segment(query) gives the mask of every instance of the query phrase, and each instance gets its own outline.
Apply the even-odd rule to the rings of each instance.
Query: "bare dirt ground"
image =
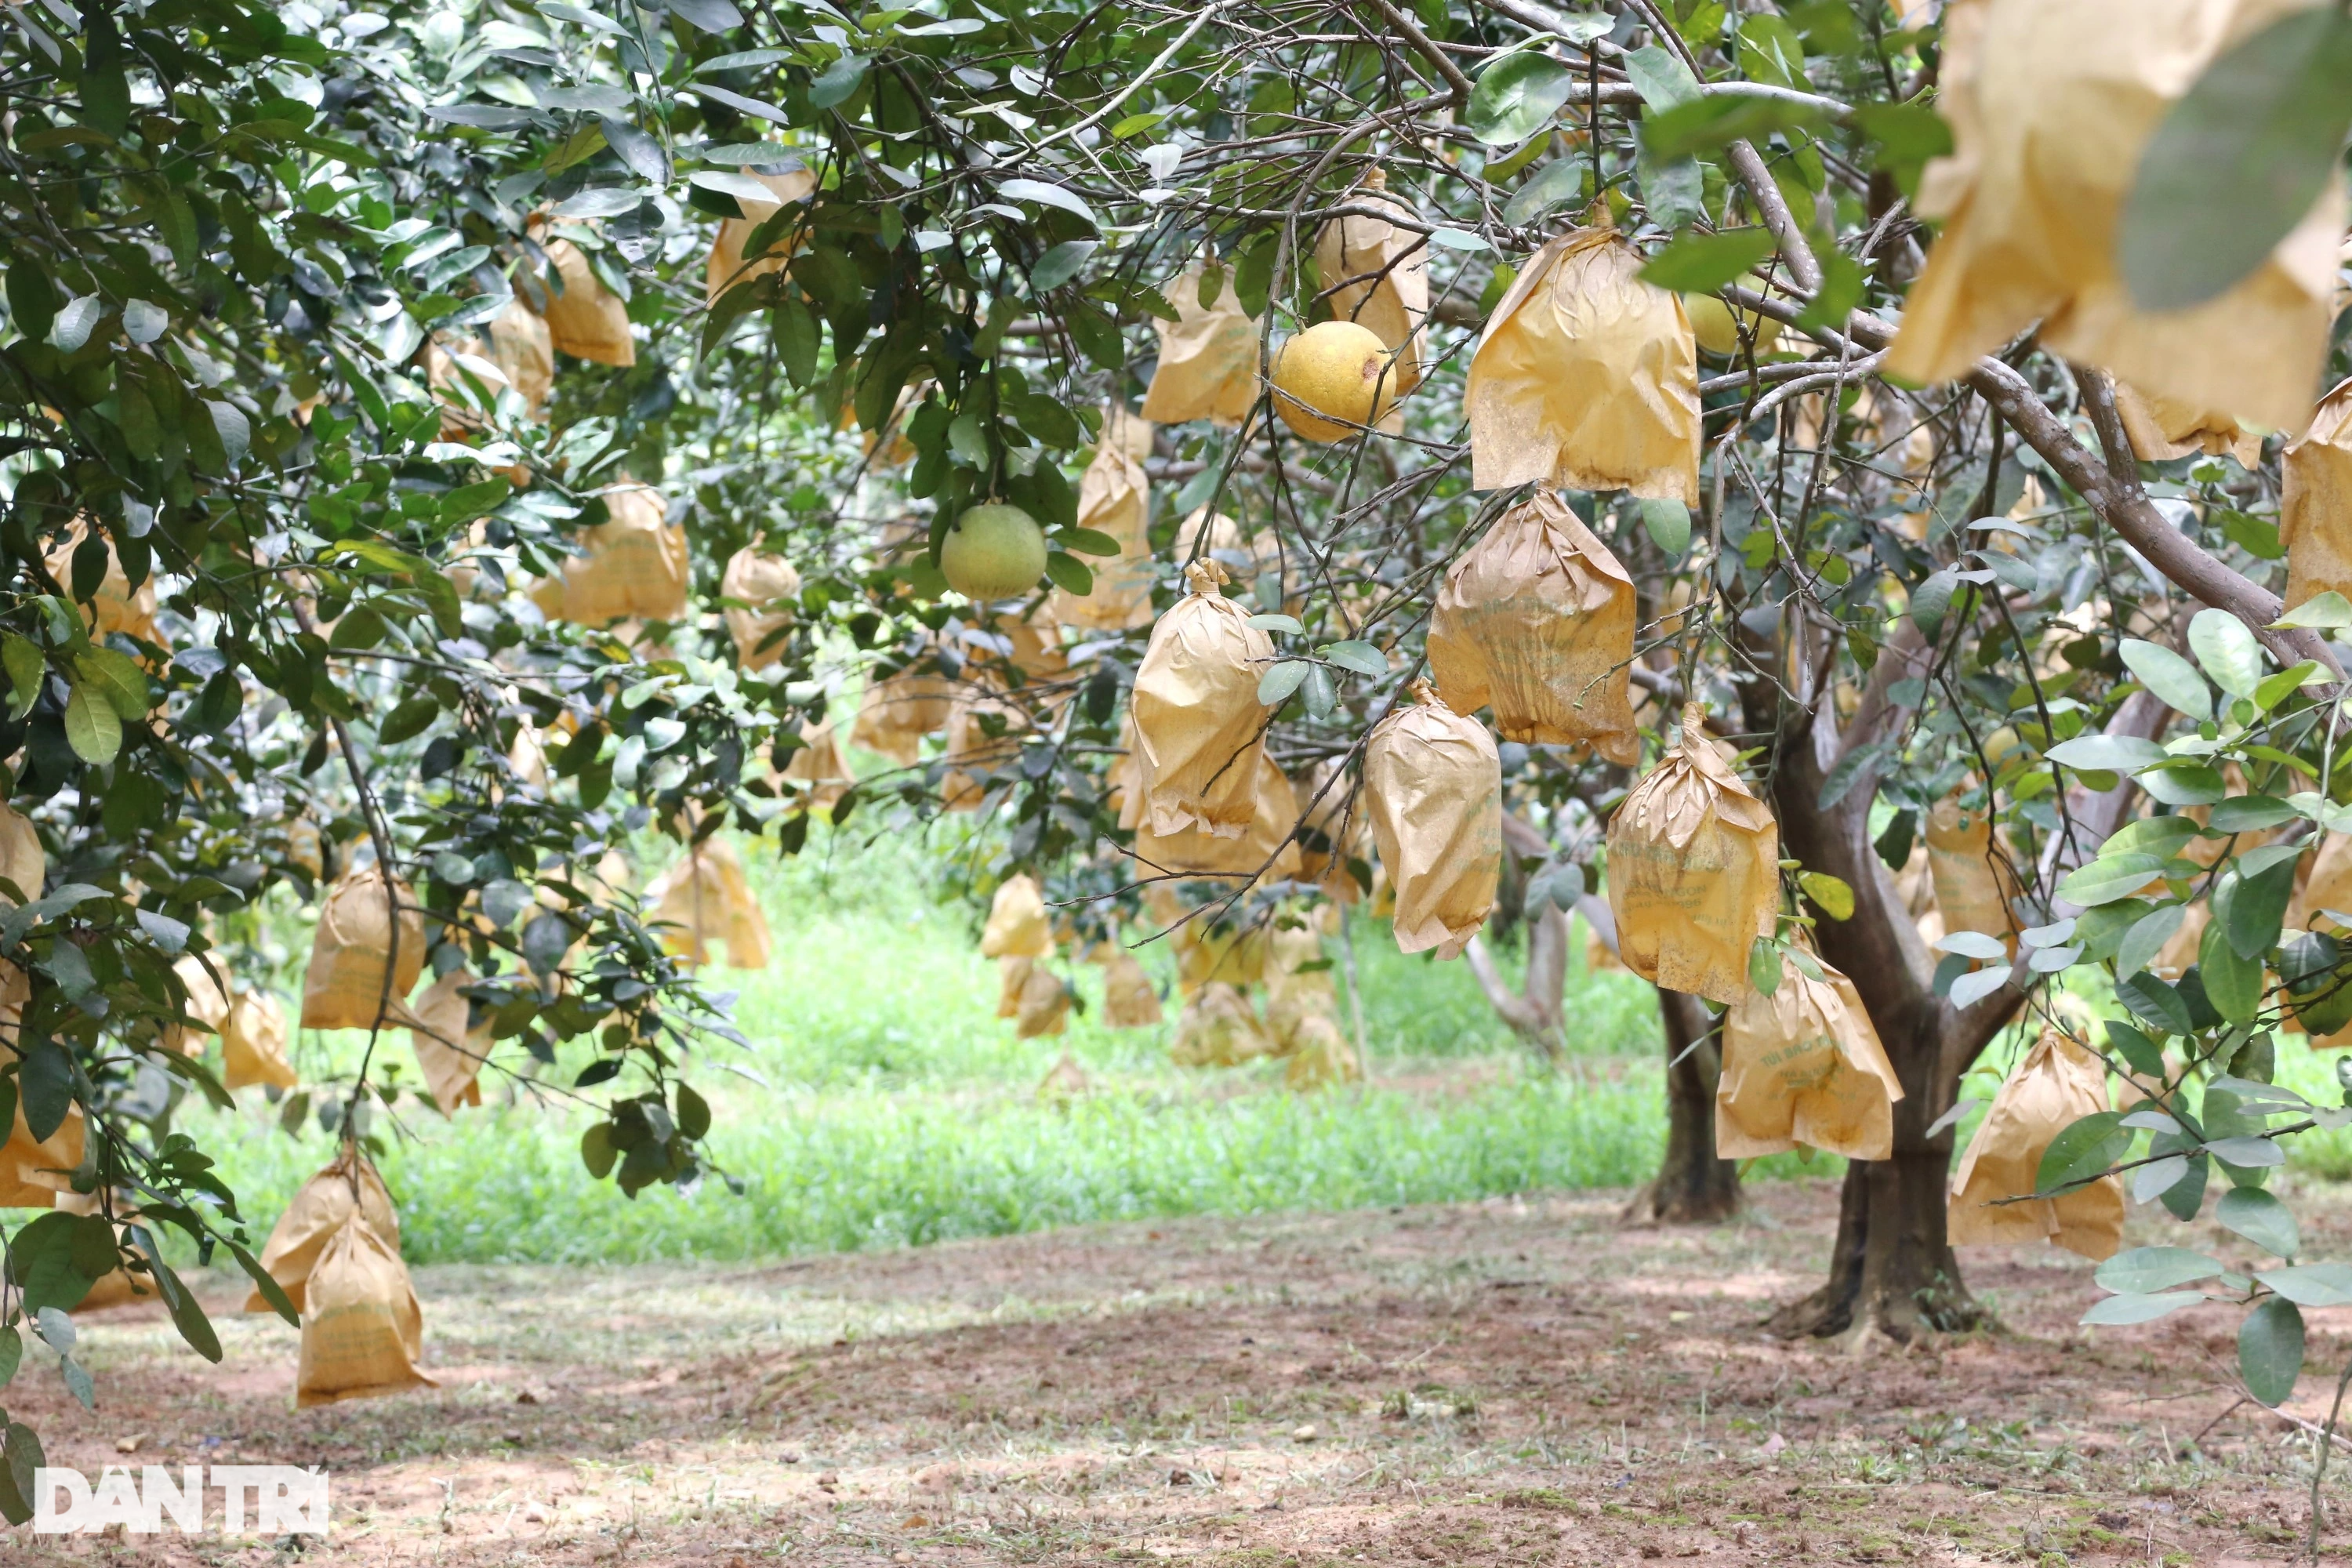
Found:
[[[2144,1329],[2081,1331],[2073,1323],[2098,1291],[2066,1254],[1981,1253],[1965,1261],[2003,1327],[1924,1348],[1868,1353],[1766,1339],[1759,1320],[1819,1277],[1835,1212],[1827,1183],[1758,1186],[1748,1222],[1709,1230],[1622,1229],[1622,1194],[1580,1194],[1461,1207],[1137,1225],[751,1268],[421,1269],[435,1392],[298,1413],[290,1407],[296,1336],[275,1320],[229,1319],[221,1366],[196,1360],[146,1304],[83,1320],[99,1406],[85,1414],[31,1355],[5,1402],[46,1434],[52,1464],[307,1463],[332,1473],[334,1527],[328,1539],[10,1537],[2,1552],[16,1562],[440,1563],[1066,1563],[1173,1559],[1226,1568],[1338,1564],[1615,1564],[1693,1557],[1721,1564],[2082,1563],[2220,1565],[2293,1561],[2308,1521],[2309,1438],[2273,1413],[2232,1405],[2233,1313],[2208,1306]],[[2305,1209],[2314,1258],[2352,1253],[2352,1200],[2319,1195]],[[2311,1365],[2335,1370],[2352,1351],[2352,1311],[2315,1314]],[[2352,1462],[2331,1478],[2330,1557],[2352,1557]],[[2235,1260],[2245,1247],[2216,1229],[2136,1225],[2148,1240],[2198,1241]],[[2290,1410],[2319,1415],[2335,1380],[2314,1370]]]

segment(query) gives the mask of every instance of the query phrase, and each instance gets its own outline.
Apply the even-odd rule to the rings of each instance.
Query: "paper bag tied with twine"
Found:
[[[594,273],[585,253],[570,239],[557,238],[546,245],[546,254],[560,289],[550,287],[543,314],[553,349],[581,359],[626,368],[636,363],[626,303]]]
[[[723,838],[712,837],[692,847],[687,855],[646,889],[644,901],[654,910],[654,921],[669,928],[661,932],[667,950],[697,966],[709,962],[709,942],[724,940],[728,950],[728,967],[741,970],[765,969],[771,962],[771,936],[764,916],[749,888],[740,858]]]
[[[1020,1009],[1021,999],[1030,975],[1037,962],[1034,957],[1024,954],[1007,954],[997,958],[999,993],[994,1014],[999,1019],[1017,1017]]]
[[[1957,795],[1941,799],[1930,811],[1924,836],[1937,901],[1946,932],[1974,931],[2001,940],[2014,952],[2015,927],[2009,892],[2014,889],[2013,875],[2004,866],[1996,870],[1993,856],[1993,826],[1990,812],[1984,807],[1962,808]]]
[[[1057,588],[1051,602],[1054,615],[1065,623],[1094,630],[1123,630],[1148,625],[1152,618],[1152,595],[1159,577],[1149,538],[1150,492],[1142,460],[1151,450],[1153,426],[1114,403],[1107,408],[1100,438],[1081,480],[1077,500],[1077,526],[1105,533],[1119,546],[1117,557],[1090,559],[1093,588],[1082,596]]]
[[[2246,427],[2233,416],[2160,395],[2145,395],[2120,381],[2114,385],[2118,412],[2135,452],[2143,461],[2166,462],[2194,454],[2230,456],[2250,470],[2260,464],[2262,435]]]
[[[84,614],[94,637],[100,639],[119,632],[141,641],[159,644],[165,641],[154,621],[158,601],[152,574],[133,591],[110,538],[101,527],[96,535],[105,546],[106,570],[90,599],[82,602]],[[51,576],[69,593],[73,592],[73,556],[92,533],[89,520],[78,516],[58,543],[45,554],[45,563]]]
[[[1350,214],[1328,219],[1318,233],[1315,254],[1318,275],[1334,319],[1354,321],[1372,331],[1394,354],[1388,374],[1397,397],[1411,392],[1421,382],[1426,353],[1425,323],[1429,309],[1427,237],[1413,226],[1420,220],[1411,206],[1388,191],[1385,172],[1374,167],[1341,199],[1342,205],[1392,214],[1395,219]]]
[[[1249,612],[1221,591],[1227,574],[1213,561],[1198,561],[1185,568],[1189,591],[1157,621],[1135,679],[1131,703],[1142,777],[1142,823],[1162,837],[1196,826],[1213,837],[1240,838],[1255,818],[1266,710],[1257,700],[1258,683],[1275,656],[1267,633],[1249,625]]]
[[[1360,1080],[1362,1073],[1356,1053],[1335,1018],[1318,1013],[1300,1019],[1290,1037],[1286,1053],[1285,1087],[1295,1092],[1307,1092]]]
[[[1777,823],[1704,731],[1704,710],[1695,703],[1685,708],[1680,738],[1656,767],[1636,784],[1608,825],[1607,887],[1622,962],[1633,973],[1662,987],[1735,1004],[1748,992],[1748,962],[1754,941],[1774,931],[1779,894]]]
[[[1007,878],[995,891],[980,945],[983,957],[1018,956],[1039,957],[1053,952],[1054,942],[1047,912],[1039,883],[1025,872]]]
[[[1134,955],[1114,942],[1102,942],[1095,948],[1092,960],[1103,969],[1104,994],[1103,1025],[1111,1028],[1146,1027],[1160,1024],[1163,1016],[1160,998],[1148,973]]]
[[[348,871],[327,895],[314,935],[310,957],[305,972],[300,1026],[305,1028],[373,1028],[390,1004],[405,998],[419,979],[425,955],[425,929],[412,889],[394,879],[389,897],[381,868],[372,865]],[[398,905],[397,924],[389,905]],[[387,958],[390,962],[390,985],[386,985]]]
[[[645,485],[625,484],[603,492],[608,521],[583,531],[579,540],[585,553],[565,559],[560,577],[549,579],[533,590],[531,597],[548,617],[600,628],[623,620],[674,622],[685,618],[691,573],[685,529],[666,523],[667,504],[659,492]]]
[[[299,1077],[287,1055],[288,1026],[283,1010],[274,995],[263,991],[247,990],[236,994],[221,1030],[224,1051],[224,1085],[231,1091],[256,1083],[289,1090],[299,1086]]]
[[[781,782],[794,786],[809,809],[828,810],[837,804],[857,779],[837,742],[835,725],[829,721],[804,729],[800,738],[803,743],[793,749],[778,776]]]
[[[2105,1176],[2056,1197],[2016,1203],[1998,1202],[2034,1193],[2042,1157],[2056,1135],[2083,1116],[2109,1110],[2105,1067],[2094,1053],[2048,1027],[2002,1087],[1971,1140],[1956,1172],[1948,1209],[1948,1238],[1953,1246],[2028,1244],[2041,1240],[2099,1261],[2118,1251],[2125,1212],[2124,1187],[2120,1176]]]
[[[1219,288],[1210,305],[1201,303],[1202,268],[1190,268],[1168,285],[1165,297],[1180,314],[1175,322],[1154,319],[1160,352],[1141,410],[1143,418],[1156,423],[1180,423],[1205,417],[1221,426],[1239,425],[1257,400],[1260,323],[1244,312],[1236,295],[1231,268],[1218,269]]]
[[[545,321],[516,297],[512,297],[487,329],[488,354],[512,388],[522,397],[533,418],[543,417],[552,388],[554,366],[552,337]]]
[[[853,742],[884,756],[902,767],[911,767],[919,760],[921,739],[945,729],[955,697],[950,684],[937,675],[907,671],[869,684],[865,688],[852,734]]]
[[[2284,604],[2297,608],[2323,592],[2336,592],[2352,600],[2352,379],[2327,393],[2308,427],[2284,449],[2279,534],[2289,563]]]
[[[446,1116],[461,1108],[483,1103],[478,1078],[493,1045],[490,1017],[486,1014],[478,1026],[472,1021],[476,1005],[464,994],[464,988],[479,983],[476,974],[460,968],[440,978],[420,996],[409,1014],[411,1039],[420,1070],[436,1104]]]
[[[746,172],[771,195],[765,201],[744,193],[730,192],[743,216],[720,221],[706,267],[706,304],[714,306],[721,296],[737,284],[781,271],[796,247],[788,228],[763,255],[745,265],[744,249],[757,228],[786,205],[806,202],[815,190],[814,174],[803,168],[779,173]]]
[[[1640,279],[1643,258],[1612,229],[1574,229],[1538,251],[1496,308],[1472,360],[1465,397],[1473,456],[1473,486],[1483,490],[1531,483],[1573,489],[1617,490],[1696,506],[1701,426],[1695,339],[1680,297]]]
[[[399,1224],[387,1190],[367,1156],[346,1143],[331,1163],[314,1174],[299,1190],[274,1226],[258,1261],[299,1312],[305,1309],[307,1283],[329,1238],[356,1212],[362,1214],[370,1226],[396,1248],[399,1241]],[[244,1310],[252,1313],[272,1310],[257,1289],[248,1295]]]
[[[1071,1002],[1070,991],[1060,977],[1044,964],[1032,961],[1018,994],[1014,1011],[1016,1038],[1058,1037],[1065,1032]]]
[[[720,584],[724,616],[741,669],[756,670],[779,661],[784,648],[781,633],[791,625],[802,584],[801,575],[789,561],[753,543],[736,552],[728,561]]]
[[[1497,731],[1505,739],[1529,743],[1588,745],[1607,760],[1628,767],[1639,762],[1639,739],[1629,694],[1637,612],[1634,584],[1613,555],[1551,490],[1540,489],[1526,502],[1507,511],[1477,543],[1449,569],[1435,602],[1426,646],[1436,689],[1455,711],[1468,714],[1491,704]]]
[[[1134,850],[1139,874],[1217,877],[1233,887],[1234,879],[1259,875],[1278,880],[1300,875],[1300,850],[1291,837],[1298,816],[1294,788],[1271,758],[1261,753],[1256,763],[1258,784],[1255,810],[1248,831],[1239,838],[1218,837],[1196,826],[1165,837],[1152,832],[1147,820],[1137,823]]]
[[[310,1279],[299,1353],[296,1405],[302,1409],[352,1399],[378,1397],[439,1384],[419,1369],[423,1315],[395,1242],[389,1241],[360,1213],[353,1213],[327,1238]]]
[[[1771,996],[1751,991],[1733,1004],[1727,1017],[1716,1113],[1717,1157],[1741,1159],[1788,1151],[1801,1144],[1858,1160],[1885,1160],[1892,1154],[1892,1106],[1905,1092],[1850,980],[1825,963],[1818,982],[1790,961]]]
[[[1363,763],[1365,805],[1381,860],[1395,890],[1394,934],[1401,952],[1435,950],[1440,960],[1455,958],[1479,931],[1494,905],[1502,861],[1500,763],[1494,741],[1483,726],[1454,712],[1425,682],[1415,682],[1412,703],[1399,706],[1375,728],[1366,744]]]
[[[27,1121],[23,1095],[16,1096],[12,1126],[5,1144],[0,1144],[0,1207],[49,1207],[59,1194],[70,1194],[73,1173],[81,1165],[86,1151],[86,1121],[80,1105],[69,1103],[60,1122],[45,1138],[36,1139]],[[0,1065],[16,1060],[15,1049],[0,1045]]]
[[[995,776],[1016,762],[1021,747],[1021,736],[1031,727],[1028,716],[1013,702],[966,691],[956,698],[949,711],[939,789],[942,808],[956,812],[978,811],[986,804],[988,792],[998,782]],[[1002,724],[1002,732],[992,736],[986,721],[992,719]]]
[[[1234,984],[1215,981],[1184,999],[1170,1049],[1171,1061],[1176,1066],[1199,1068],[1235,1066],[1270,1054],[1273,1046],[1246,994]]]
[[[1954,152],[1927,164],[1914,205],[1922,216],[1945,220],[1906,307],[1885,371],[1914,384],[1955,379],[2038,320],[2041,343],[2052,354],[2105,368],[2145,395],[2223,414],[2263,428],[2301,429],[2324,359],[2345,205],[2341,181],[2326,181],[2308,215],[2253,274],[2206,303],[2150,313],[2138,309],[2117,268],[2118,220],[2149,139],[2174,102],[2221,53],[2298,6],[2288,0],[1956,0],[1943,8],[1938,110],[1953,131]]]
[[[42,897],[46,879],[46,854],[37,828],[30,819],[8,805],[0,805],[0,877],[16,885],[28,900]],[[4,889],[0,889],[0,908],[14,907],[17,901]]]

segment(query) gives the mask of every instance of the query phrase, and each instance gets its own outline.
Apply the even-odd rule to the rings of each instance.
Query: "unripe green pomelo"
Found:
[[[949,528],[940,545],[940,566],[948,585],[972,600],[986,601],[1012,597],[1030,592],[1045,570],[1048,552],[1041,526],[1024,510],[1012,505],[990,502],[970,508]]]
[[[1713,358],[1735,357],[1740,351],[1738,318],[1744,318],[1755,336],[1755,353],[1760,356],[1772,351],[1782,330],[1780,321],[1751,311],[1735,312],[1720,297],[1713,294],[1692,293],[1682,296],[1698,349]],[[1751,273],[1738,279],[1740,286],[1759,292],[1764,284]]]
[[[1396,401],[1399,374],[1386,343],[1370,329],[1351,321],[1333,321],[1318,323],[1285,342],[1274,364],[1275,405],[1285,424],[1301,438],[1320,443],[1335,442],[1358,433],[1356,427],[1375,425]]]

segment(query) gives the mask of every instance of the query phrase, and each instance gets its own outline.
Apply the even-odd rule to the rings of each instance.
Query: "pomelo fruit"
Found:
[[[1285,342],[1274,364],[1275,405],[1285,424],[1301,438],[1320,443],[1337,442],[1358,433],[1356,427],[1375,425],[1397,400],[1399,374],[1387,345],[1370,329],[1352,321],[1330,321],[1316,324]]]
[[[1740,352],[1739,321],[1743,318],[1755,335],[1755,353],[1760,356],[1772,351],[1781,331],[1780,321],[1751,311],[1735,312],[1718,295],[1694,293],[1682,296],[1699,351],[1714,358],[1731,358]],[[1760,293],[1763,281],[1751,273],[1738,279],[1739,286]]]
[[[949,528],[940,545],[940,568],[949,586],[976,602],[1017,596],[1031,591],[1045,569],[1047,549],[1042,528],[1024,510],[1008,504],[991,502],[969,508]]]

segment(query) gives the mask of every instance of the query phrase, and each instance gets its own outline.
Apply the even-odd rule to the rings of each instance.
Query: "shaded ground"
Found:
[[[2063,1254],[1978,1254],[1969,1282],[2000,1311],[2005,1331],[1856,1359],[1830,1345],[1782,1346],[1757,1331],[1767,1304],[1799,1293],[1822,1268],[1835,1204],[1829,1184],[1767,1183],[1749,1222],[1715,1231],[1620,1229],[1621,1195],[1592,1194],[1448,1208],[1126,1226],[740,1269],[433,1268],[419,1276],[438,1392],[297,1414],[290,1409],[295,1334],[273,1320],[231,1319],[221,1367],[197,1362],[146,1305],[83,1319],[99,1407],[85,1415],[31,1356],[5,1401],[45,1433],[53,1464],[319,1463],[333,1474],[335,1533],[299,1548],[310,1563],[1054,1563],[1177,1559],[1229,1568],[1338,1563],[1610,1564],[1694,1557],[1722,1564],[2079,1563],[2217,1564],[2291,1561],[2308,1519],[2309,1442],[2272,1413],[2229,1405],[2235,1316],[2207,1307],[2145,1329],[2079,1331],[2072,1323],[2095,1294],[2085,1267]],[[36,1541],[20,1533],[5,1548],[16,1561],[275,1563],[298,1543],[167,1536]],[[2352,1206],[2324,1197],[2305,1210],[2315,1258],[2352,1253]],[[2313,1365],[2340,1366],[2352,1343],[2352,1312],[2314,1314]],[[2329,1556],[2352,1557],[2352,1463],[2336,1486]],[[2201,1243],[2233,1260],[2245,1247],[2211,1226]],[[2318,1414],[2324,1391],[2313,1373],[2292,1408]]]

